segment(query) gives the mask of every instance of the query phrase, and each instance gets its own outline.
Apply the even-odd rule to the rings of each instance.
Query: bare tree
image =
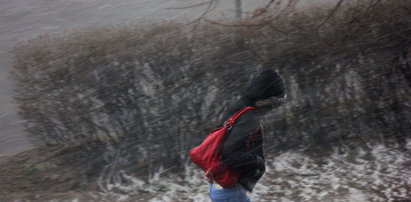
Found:
[[[242,0],[235,0],[235,9],[236,17],[239,19],[243,18],[242,17]]]

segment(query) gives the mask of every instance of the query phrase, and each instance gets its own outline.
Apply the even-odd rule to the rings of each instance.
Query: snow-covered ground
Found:
[[[335,153],[326,157],[308,155],[301,152],[286,152],[278,155],[272,159],[267,159],[267,171],[255,188],[254,192],[249,194],[252,201],[380,201],[411,200],[411,140],[408,141],[406,150],[378,145],[368,149],[357,149],[341,154]],[[152,183],[148,184],[131,176],[126,176],[129,183],[110,185],[112,191],[102,195],[106,200],[131,201],[149,201],[153,202],[166,201],[209,201],[208,194],[208,186],[199,169],[192,165],[187,165],[184,177],[172,176],[162,177],[161,175],[154,178]],[[141,198],[141,193],[146,193],[153,197]]]

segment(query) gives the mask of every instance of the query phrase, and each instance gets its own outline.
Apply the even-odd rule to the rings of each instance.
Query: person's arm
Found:
[[[264,166],[264,160],[259,156],[246,151],[246,145],[248,140],[260,125],[260,121],[256,111],[255,110],[251,110],[241,115],[232,129],[231,133],[226,140],[221,151],[221,155],[224,163],[231,167],[231,168],[245,171],[249,171],[259,169]]]

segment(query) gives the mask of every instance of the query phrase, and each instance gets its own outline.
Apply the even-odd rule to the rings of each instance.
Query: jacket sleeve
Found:
[[[256,129],[260,126],[260,121],[259,117],[254,110],[248,111],[238,118],[236,123],[233,127],[231,132],[225,141],[221,151],[221,154],[223,162],[232,168],[242,170],[247,172],[253,170],[260,169],[264,166],[264,162],[263,158],[255,154],[246,151],[247,143],[248,140]]]

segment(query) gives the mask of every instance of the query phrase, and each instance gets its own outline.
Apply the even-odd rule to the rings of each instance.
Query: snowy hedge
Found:
[[[283,75],[287,83],[288,99],[286,104],[265,119],[267,153],[287,148],[310,146],[323,148],[337,146],[344,150],[350,143],[376,141],[401,143],[410,131],[411,43],[410,17],[411,3],[404,0],[397,3],[381,4],[364,8],[360,7],[342,8],[327,21],[323,21],[330,12],[296,13],[287,16],[271,18],[267,16],[244,22],[234,22],[235,26],[200,24],[195,27],[174,23],[168,23],[146,27],[129,26],[89,28],[65,34],[48,34],[18,44],[14,50],[13,74],[16,82],[16,98],[29,135],[40,143],[71,146],[98,142],[105,146],[110,154],[107,162],[115,162],[116,166],[126,163],[138,164],[138,170],[152,170],[160,165],[169,168],[186,163],[188,149],[200,142],[209,130],[215,127],[227,106],[239,96],[243,87],[257,69],[267,65],[272,66]]]

